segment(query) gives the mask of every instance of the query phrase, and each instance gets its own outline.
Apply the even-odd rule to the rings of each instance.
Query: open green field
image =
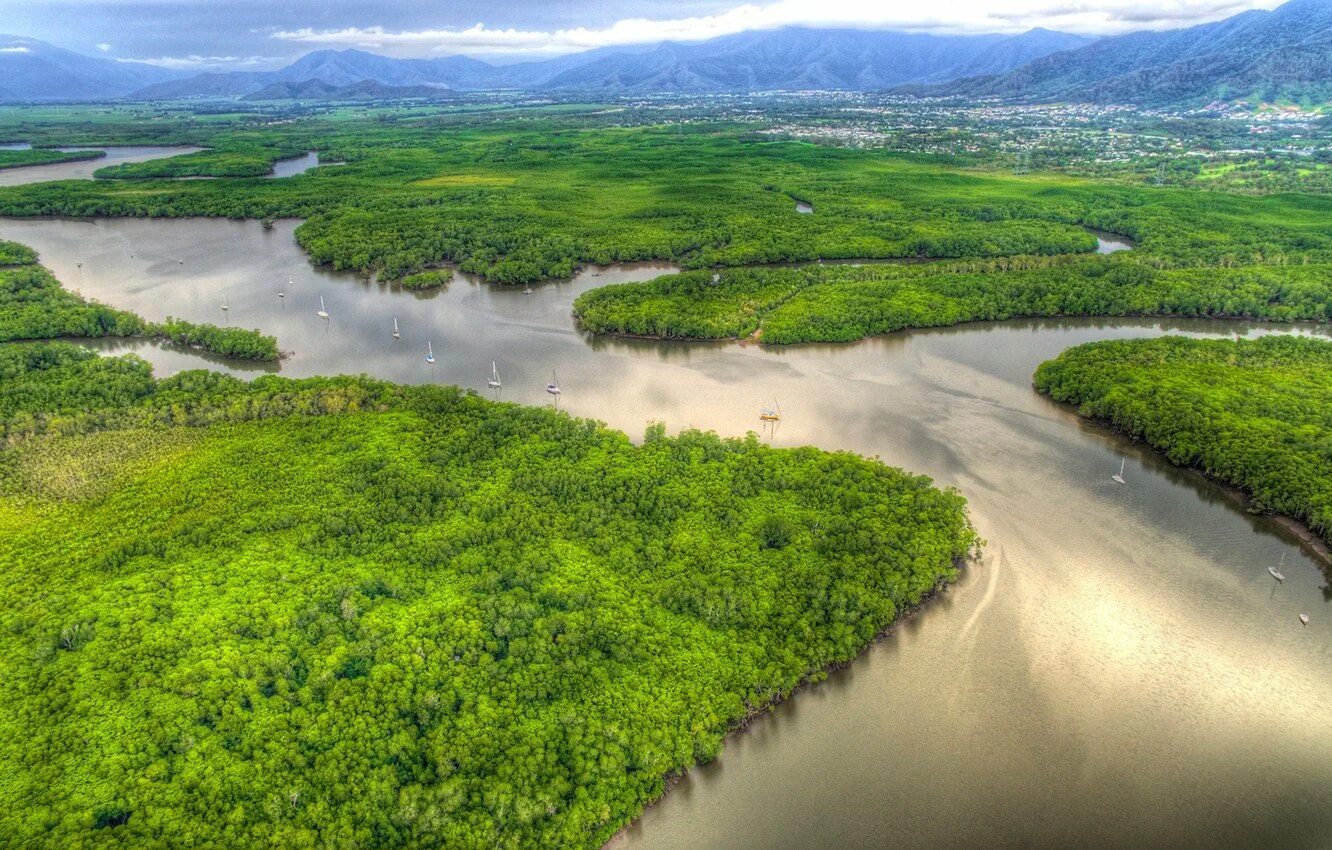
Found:
[[[978,544],[959,495],[870,459],[809,449],[781,449],[689,431],[671,439],[657,426],[638,447],[624,435],[553,411],[493,403],[451,388],[398,386],[364,379],[258,380],[250,384],[202,371],[157,381],[138,357],[106,358],[61,344],[0,347],[0,564],[0,678],[0,835],[22,846],[282,846],[596,847],[662,792],[669,776],[718,753],[724,732],[832,663],[851,659],[880,631],[950,577]]]

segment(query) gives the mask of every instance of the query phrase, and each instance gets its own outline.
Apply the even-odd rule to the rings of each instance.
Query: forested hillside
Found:
[[[202,371],[157,381],[135,356],[107,360],[67,345],[0,347],[0,417],[7,438],[0,454],[0,678],[0,800],[0,834],[20,846],[284,846],[596,847],[663,790],[667,777],[717,753],[726,730],[830,663],[853,657],[881,630],[951,576],[977,543],[959,496],[920,478],[853,455],[650,430],[644,443],[553,411],[493,403],[451,388],[398,386],[362,379],[258,380],[250,384]]]
[[[1251,340],[1205,340],[1170,337],[1148,340],[1123,340],[1092,343],[1073,348],[1037,369],[1034,385],[1058,401],[1079,405],[1079,413],[1105,422],[1163,452],[1174,463],[1199,469],[1209,476],[1242,489],[1258,507],[1303,521],[1326,541],[1332,542],[1332,455],[1329,450],[1332,427],[1332,343],[1318,339],[1272,336]]]
[[[1245,100],[1257,103],[1287,103],[1326,104],[1332,97],[1332,0],[1290,0],[1274,10],[1249,10],[1218,22],[1162,32],[1145,31],[1103,39],[1078,49],[1051,54],[1009,72],[960,80],[933,87],[912,89],[921,94],[1020,100],[1150,104],[1203,103],[1214,100]]]

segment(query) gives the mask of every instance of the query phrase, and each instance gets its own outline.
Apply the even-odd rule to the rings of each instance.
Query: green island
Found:
[[[37,264],[37,254],[25,245],[0,240],[0,342],[43,340],[64,337],[138,337],[164,340],[183,347],[196,348],[227,356],[262,361],[276,361],[280,356],[275,337],[253,330],[221,327],[205,323],[195,323],[169,317],[161,322],[148,322],[133,313],[89,301],[65,289],[49,271]]]
[[[400,283],[407,290],[420,291],[438,289],[451,281],[454,275],[452,269],[435,269],[419,272],[405,276]]]
[[[1163,453],[1172,463],[1194,468],[1247,494],[1256,508],[1299,520],[1326,542],[1332,542],[1332,455],[1328,454],[1332,429],[1332,341],[1274,334],[1256,339],[1197,339],[1177,337],[1095,342],[1078,346],[1039,366],[1034,385],[1055,400],[1076,405],[1081,415],[1099,420]]]
[[[105,156],[105,150],[84,150],[64,151],[56,149],[33,148],[33,149],[12,150],[0,149],[0,169],[98,159]]]
[[[583,328],[596,333],[675,338],[720,339],[758,335],[765,343],[842,342],[901,330],[1030,317],[1106,316],[1169,316],[1327,322],[1332,319],[1332,264],[1160,269],[1148,262],[1111,256],[1024,258],[911,265],[827,265],[723,270],[719,273],[685,272],[642,283],[615,284],[586,292],[575,300],[574,313]]]
[[[979,545],[959,494],[878,462],[842,452],[771,448],[757,441],[651,427],[641,446],[597,423],[436,386],[408,387],[362,378],[241,380],[198,370],[159,380],[133,354],[110,359],[60,343],[0,347],[0,561],[6,565],[0,608],[0,671],[8,693],[0,705],[0,798],[23,803],[0,810],[0,832],[14,843],[229,846],[597,847],[663,792],[672,776],[717,754],[727,731],[863,649],[874,637],[950,579]]]

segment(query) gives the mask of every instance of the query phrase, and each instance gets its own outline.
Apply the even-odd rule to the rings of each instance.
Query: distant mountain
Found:
[[[835,90],[876,90],[924,79],[951,79],[971,66],[1010,68],[1048,52],[1086,44],[1090,40],[1080,36],[1034,31],[1020,35],[941,36],[887,31],[809,29],[793,27],[769,31],[746,32],[692,45],[664,44],[650,52],[634,55],[612,54],[546,79],[543,88],[627,92],[678,91]]]
[[[1266,101],[1291,100],[1332,101],[1332,0],[1292,0],[1272,11],[1248,11],[1222,21],[1172,31],[1135,33],[1101,40],[1077,49],[1048,55],[1008,72],[959,80],[936,86],[910,87],[904,91],[923,95],[1044,101],[1061,100],[1091,102],[1154,104],[1235,100],[1253,97]]]
[[[180,76],[177,72],[138,62],[127,62],[84,56],[34,39],[0,34],[0,101],[46,102],[102,100],[120,97],[154,83]]]
[[[439,100],[451,97],[453,93],[446,88],[432,85],[388,85],[372,80],[362,80],[343,86],[338,86],[317,79],[297,82],[273,82],[241,99],[247,101],[293,100],[341,102],[415,99],[420,100]]]
[[[636,93],[662,91],[715,92],[810,89],[876,90],[914,81],[952,79],[960,75],[1008,70],[1036,57],[1088,44],[1089,38],[1037,29],[1020,35],[941,36],[885,31],[788,28],[726,36],[695,44],[665,43],[638,49],[604,48],[549,60],[497,66],[462,56],[433,59],[396,59],[356,50],[318,50],[275,72],[210,74],[148,86],[132,95],[139,100],[253,95],[272,83],[318,81],[337,87],[368,80],[392,86],[445,86],[457,90],[510,89],[538,91],[563,90],[597,93]]]

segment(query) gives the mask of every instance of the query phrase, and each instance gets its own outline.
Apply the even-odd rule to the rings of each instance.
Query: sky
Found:
[[[664,40],[693,41],[750,30],[790,26],[879,28],[936,33],[1022,32],[1035,26],[1094,35],[1187,26],[1219,19],[1253,8],[1274,8],[1280,0],[952,0],[928,4],[915,0],[533,0],[0,0],[0,29],[11,35],[30,36],[78,52],[187,70],[259,70],[279,67],[312,50],[353,48],[402,57],[430,57],[462,54],[495,61],[538,59],[595,48],[651,44]]]

